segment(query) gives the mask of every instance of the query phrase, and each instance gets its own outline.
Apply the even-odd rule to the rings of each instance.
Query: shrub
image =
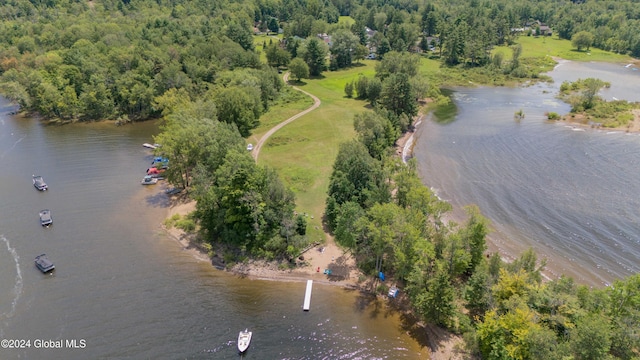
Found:
[[[164,225],[170,230],[181,217],[179,214],[174,214],[173,216],[164,220]]]
[[[387,285],[383,284],[377,285],[376,292],[383,294],[387,294],[389,289]]]
[[[183,218],[175,222],[175,226],[179,229],[180,229],[188,233],[195,231],[196,225],[194,220],[189,218]]]
[[[364,77],[365,76],[361,76],[356,80],[355,85],[355,87],[358,99],[367,99],[368,97],[367,91],[368,91],[369,82],[368,78]]]
[[[344,90],[347,98],[353,98],[354,86],[353,82],[349,82],[345,84]]]
[[[548,113],[547,114],[547,118],[550,120],[560,120],[560,118],[561,118],[559,114],[555,112],[550,112]]]

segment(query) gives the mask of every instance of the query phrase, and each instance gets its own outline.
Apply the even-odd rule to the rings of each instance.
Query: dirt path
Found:
[[[303,111],[291,117],[275,126],[262,136],[253,149],[252,154],[253,158],[257,161],[262,146],[268,139],[268,138],[281,128],[297,119],[302,116],[305,115],[320,106],[321,102],[319,98],[293,85],[292,88],[303,93],[308,96],[309,96],[314,100],[314,104],[310,107]],[[283,79],[287,84],[290,72],[284,73]]]

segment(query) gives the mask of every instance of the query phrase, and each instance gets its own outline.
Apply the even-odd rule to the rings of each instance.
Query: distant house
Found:
[[[430,51],[435,51],[437,46],[439,45],[440,41],[439,37],[427,36],[426,41],[427,39],[428,49]]]
[[[332,45],[332,40],[331,36],[325,33],[321,33],[323,34],[317,34],[317,37],[327,44],[330,48]]]
[[[530,30],[535,33],[532,33],[537,36],[540,35],[547,36],[551,36],[552,34],[552,29],[547,25],[543,23],[538,20],[536,20],[532,22],[527,22],[525,25],[524,30]]]
[[[373,37],[377,32],[376,31],[371,29],[367,27],[365,27],[365,33],[368,39],[369,38]]]
[[[552,29],[548,26],[544,24],[541,24],[539,28],[540,34],[538,35],[551,36],[552,34]]]

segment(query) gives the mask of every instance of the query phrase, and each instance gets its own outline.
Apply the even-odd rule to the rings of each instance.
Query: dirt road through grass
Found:
[[[263,145],[269,138],[272,135],[277,131],[286,125],[301,117],[315,109],[320,106],[321,102],[319,98],[293,85],[292,88],[305,94],[306,95],[311,97],[314,101],[313,105],[307,109],[291,117],[275,126],[263,135],[254,147],[252,153],[253,158],[257,161],[261,149]],[[287,83],[290,72],[287,72],[283,77],[283,80]]]

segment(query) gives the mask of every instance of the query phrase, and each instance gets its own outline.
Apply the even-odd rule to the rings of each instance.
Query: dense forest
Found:
[[[640,274],[621,280],[604,289],[591,289],[565,277],[545,282],[541,273],[545,266],[530,250],[511,263],[504,263],[496,253],[487,257],[485,239],[490,224],[474,206],[467,209],[468,219],[464,224],[446,223],[441,218],[450,208],[421,183],[413,163],[406,165],[391,156],[393,143],[410,125],[418,110],[416,99],[439,91],[418,75],[417,66],[422,56],[439,58],[443,67],[472,68],[518,78],[537,76],[535,68],[519,58],[521,49],[516,45],[508,62],[492,52],[494,45],[515,45],[519,36],[556,36],[573,41],[578,50],[594,47],[640,57],[640,1],[480,0],[425,1],[407,0],[259,0],[251,1],[155,0],[7,0],[0,7],[0,92],[21,105],[21,110],[64,121],[112,119],[122,123],[162,117],[162,132],[155,140],[163,145],[158,154],[172,159],[166,175],[169,182],[190,189],[198,204],[194,216],[209,243],[224,242],[237,248],[241,254],[267,258],[291,258],[307,245],[305,218],[295,213],[295,197],[271,168],[256,164],[244,147],[244,141],[273,102],[288,94],[276,68],[288,67],[297,79],[343,69],[367,57],[378,61],[374,78],[361,77],[344,88],[346,95],[368,100],[373,109],[353,118],[357,138],[340,146],[333,168],[326,200],[326,223],[338,242],[355,254],[360,268],[369,276],[383,271],[399,281],[419,319],[464,335],[467,356],[488,359],[639,359],[640,351]],[[265,65],[254,47],[254,32],[272,32],[276,40],[264,45]],[[354,22],[338,22],[346,15]]]
[[[539,261],[532,250],[527,251],[514,261],[506,264],[498,254],[486,254],[486,237],[490,225],[475,206],[468,207],[466,223],[445,222],[441,219],[450,209],[450,205],[442,201],[423,185],[411,160],[406,166],[396,156],[392,156],[394,142],[401,126],[394,113],[381,106],[375,111],[360,114],[353,120],[357,138],[341,146],[333,167],[326,204],[327,223],[339,243],[353,252],[362,271],[372,276],[383,272],[400,283],[416,314],[424,321],[444,327],[465,337],[465,356],[489,359],[638,359],[640,351],[640,273],[619,281],[604,289],[591,289],[565,277],[543,282],[544,261]],[[391,76],[401,79],[400,73],[411,70],[411,66],[385,67],[384,59],[376,69],[376,78]],[[410,54],[395,54],[394,64],[410,64]],[[386,293],[386,286],[381,282],[378,291]],[[354,86],[363,81],[361,77]]]
[[[577,283],[565,276],[545,282],[542,273],[546,264],[530,249],[514,261],[506,264],[497,253],[486,255],[486,237],[490,225],[475,206],[466,208],[468,217],[464,224],[443,221],[442,216],[451,208],[422,184],[413,162],[406,165],[389,155],[391,138],[386,135],[395,125],[382,113],[365,113],[354,119],[358,138],[342,145],[333,167],[326,209],[327,220],[336,240],[354,254],[362,271],[374,277],[381,271],[399,283],[418,317],[426,322],[446,328],[464,338],[466,347],[460,350],[466,358],[503,359],[639,359],[640,348],[640,274],[616,281],[609,287],[597,290]],[[386,294],[387,286],[380,282],[377,291]]]
[[[331,38],[329,69],[343,68],[374,51],[380,59],[389,51],[422,51],[435,49],[446,65],[496,67],[520,77],[533,75],[515,59],[508,68],[502,68],[502,56],[491,56],[492,46],[510,44],[522,33],[547,36],[553,33],[561,38],[576,40],[579,48],[590,46],[640,57],[640,8],[637,1],[491,1],[469,0],[441,1],[260,0],[236,2],[172,0],[110,0],[90,1],[68,0],[9,0],[0,5],[0,92],[20,104],[23,110],[36,112],[47,118],[74,120],[116,119],[124,122],[162,116],[164,104],[158,99],[170,90],[179,90],[191,100],[217,97],[218,102],[231,101],[235,95],[254,101],[258,93],[245,87],[240,94],[220,94],[229,84],[222,80],[226,71],[243,68],[256,70],[253,75],[259,77],[261,106],[254,109],[252,118],[235,119],[245,137],[258,114],[265,110],[275,95],[269,83],[269,69],[262,65],[253,47],[253,30],[283,32],[285,53],[273,49],[270,64],[287,66],[289,59],[301,58],[308,65],[311,75],[318,75],[327,68],[323,55],[327,55],[326,43],[317,40],[316,34],[329,34]],[[356,21],[351,25],[338,25],[339,16],[349,16]],[[224,122],[234,113],[219,116]]]

